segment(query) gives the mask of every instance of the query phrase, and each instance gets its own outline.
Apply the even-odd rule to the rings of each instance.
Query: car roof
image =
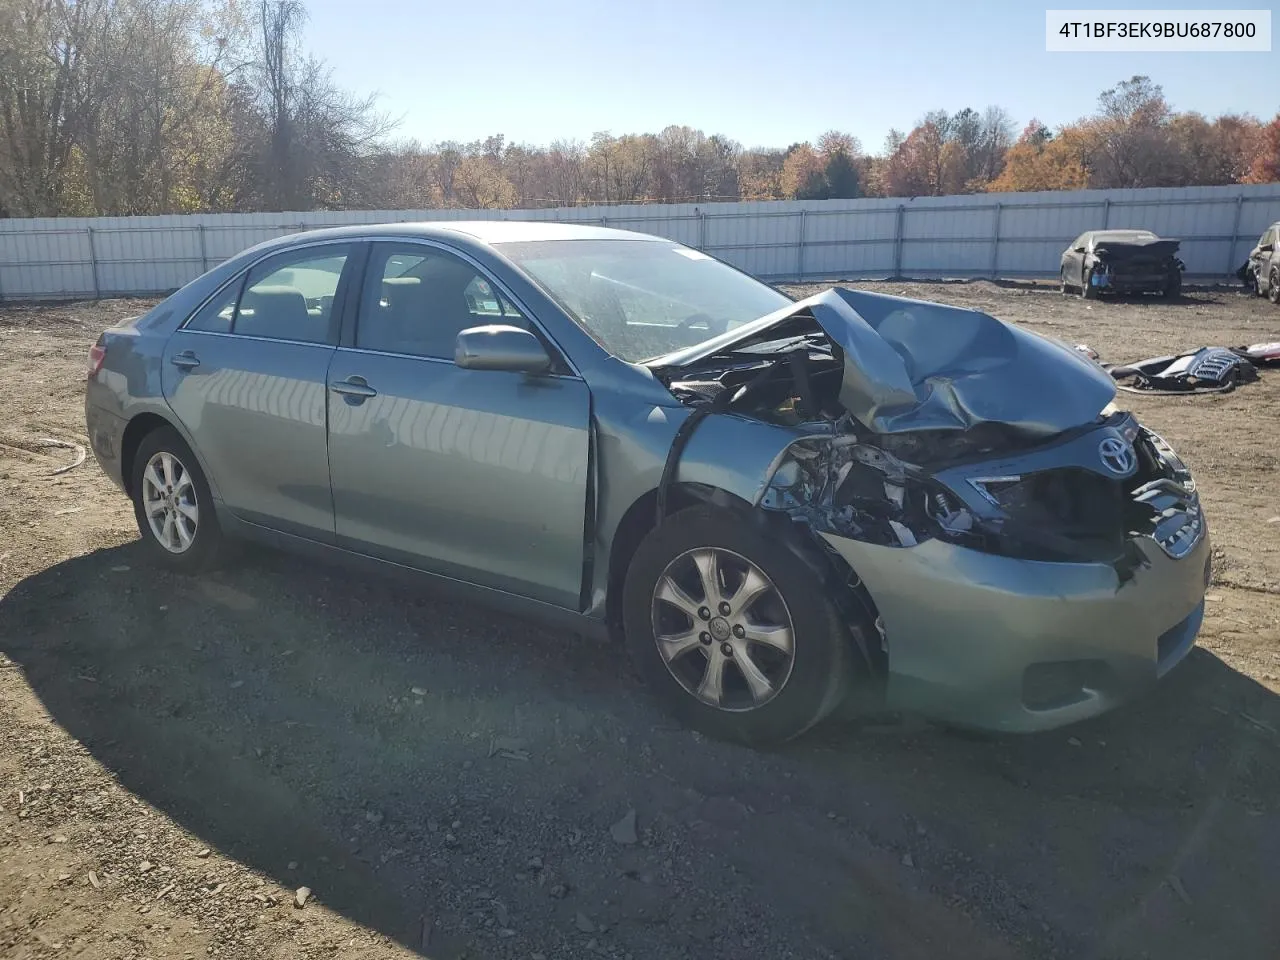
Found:
[[[1095,240],[1108,240],[1120,242],[1157,237],[1155,233],[1149,230],[1131,229],[1111,229],[1105,230],[1091,231],[1091,237]]]
[[[374,223],[317,229],[290,234],[276,241],[282,246],[324,239],[358,239],[370,237],[414,237],[444,239],[457,238],[461,235],[486,245],[516,242],[579,240],[611,240],[654,241],[662,238],[636,232],[586,224],[515,220],[435,221]]]

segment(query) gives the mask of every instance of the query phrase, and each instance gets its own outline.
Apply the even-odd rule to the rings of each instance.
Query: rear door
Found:
[[[337,343],[342,299],[357,247],[349,243],[310,245],[271,256],[222,289],[171,337],[165,352],[162,377],[165,397],[192,437],[227,509],[244,519],[290,533],[332,543],[334,527],[327,458],[326,374]]]
[[[330,467],[339,546],[572,609],[581,607],[591,399],[585,382],[566,367],[545,375],[462,369],[453,360],[457,334],[468,327],[494,323],[518,325],[541,335],[494,280],[470,261],[435,245],[383,242],[372,244],[353,331],[343,339],[330,368]]]

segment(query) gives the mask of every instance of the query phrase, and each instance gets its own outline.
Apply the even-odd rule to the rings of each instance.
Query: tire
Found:
[[[1064,297],[1069,295],[1071,291],[1071,287],[1067,279],[1067,273],[1064,267],[1060,272],[1060,291]]]
[[[1169,300],[1177,299],[1181,296],[1182,282],[1182,278],[1181,271],[1176,271],[1167,278],[1166,283],[1161,292],[1162,297]]]
[[[194,454],[179,434],[172,427],[161,427],[146,435],[140,443],[131,466],[131,487],[136,519],[145,549],[153,563],[179,572],[193,573],[208,569],[215,565],[223,546],[223,536],[218,524],[208,483]],[[156,528],[152,528],[152,515],[156,515]],[[149,468],[154,468],[154,476],[149,475]]]
[[[1267,297],[1272,304],[1280,304],[1280,268],[1273,267],[1269,274]]]
[[[784,742],[802,734],[835,708],[848,687],[852,672],[851,637],[819,576],[800,556],[731,511],[698,505],[673,515],[649,533],[639,546],[626,576],[623,603],[625,639],[637,671],[676,717],[686,724],[715,737],[755,745]],[[727,617],[717,603],[708,606],[702,573],[709,554],[718,561],[710,569],[723,602],[736,601]],[[769,585],[740,608],[736,608],[738,592],[748,581],[742,574],[753,568]],[[720,705],[699,696],[719,661]],[[789,657],[773,645],[789,624]],[[665,647],[682,651],[669,658],[661,652],[659,634],[675,639]],[[747,661],[757,671],[754,685],[748,679]],[[771,637],[769,643],[752,642],[751,635]],[[760,686],[760,675],[770,683],[769,691]],[[678,595],[679,605],[666,599]]]

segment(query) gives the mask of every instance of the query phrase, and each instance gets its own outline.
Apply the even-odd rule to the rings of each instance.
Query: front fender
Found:
[[[682,406],[636,404],[622,398],[598,397],[595,409],[596,468],[594,558],[590,578],[587,615],[599,618],[604,614],[614,540],[623,517],[635,503],[658,488],[669,449],[679,427],[692,410]],[[722,490],[749,504],[758,502],[777,458],[799,435],[796,431],[731,414],[711,415],[694,431],[680,459],[675,479],[676,484],[695,484]]]

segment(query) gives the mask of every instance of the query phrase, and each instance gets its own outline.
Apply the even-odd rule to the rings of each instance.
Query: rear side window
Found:
[[[314,343],[335,342],[334,307],[340,282],[350,251],[346,244],[306,249],[274,257],[250,269],[234,316],[232,332],[241,335]]]
[[[235,310],[243,282],[243,276],[226,286],[197,312],[187,324],[187,329],[219,333],[230,333]]]

